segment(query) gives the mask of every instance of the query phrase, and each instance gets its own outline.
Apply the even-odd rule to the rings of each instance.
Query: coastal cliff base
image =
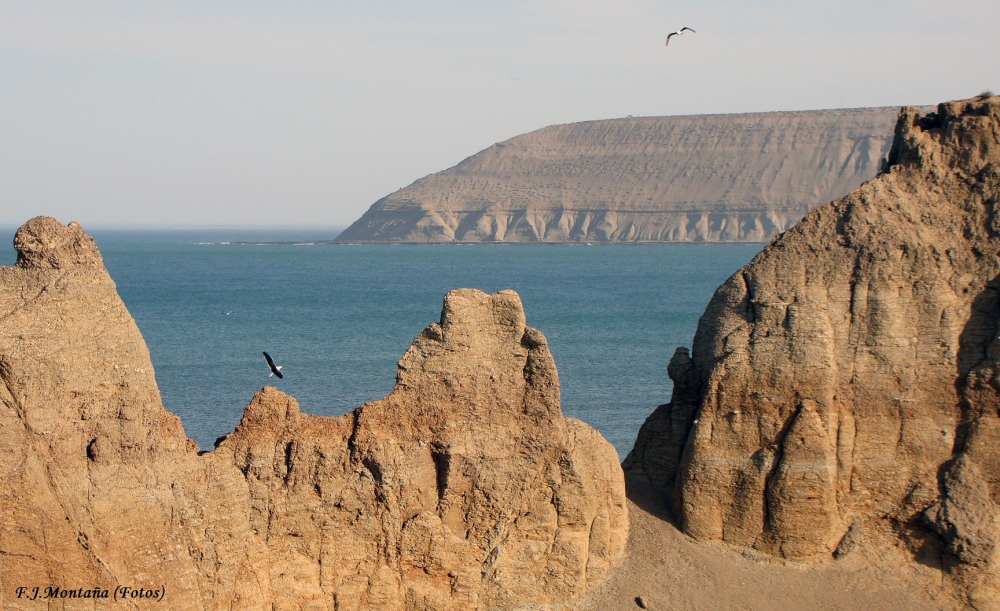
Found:
[[[338,236],[338,241],[389,243],[401,242],[528,243],[544,242],[555,243],[603,242],[614,243],[683,242],[764,242],[776,234],[791,228],[804,214],[805,210],[750,210],[709,212],[705,211],[609,210],[544,209],[540,206],[523,209],[498,209],[494,207],[484,211],[443,211],[412,207],[390,210],[370,210],[360,222],[371,237],[356,237],[358,229]]]
[[[623,565],[612,571],[607,580],[590,593],[580,607],[580,611],[636,611],[638,596],[653,610],[742,611],[962,611],[969,608],[942,579],[941,569],[934,558],[929,565],[914,561],[911,553],[904,546],[807,564],[775,557],[755,550],[714,541],[698,541],[686,535],[674,526],[655,491],[629,484],[630,532]]]

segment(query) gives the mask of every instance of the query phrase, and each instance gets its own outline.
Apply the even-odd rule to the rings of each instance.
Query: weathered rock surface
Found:
[[[857,109],[614,119],[547,127],[497,144],[444,171],[426,177],[378,201],[337,239],[346,242],[567,242],[764,241],[789,228],[809,210],[845,194],[876,174],[881,159],[888,153],[897,112],[895,108]]]
[[[400,361],[396,387],[389,396],[334,419],[301,414],[294,399],[271,387],[255,395],[238,427],[213,452],[201,453],[161,404],[146,346],[104,268],[97,248],[79,227],[40,217],[28,222],[17,234],[18,264],[0,270],[0,436],[0,607],[33,610],[41,603],[17,597],[16,587],[54,586],[72,590],[126,586],[166,591],[166,603],[138,602],[140,606],[177,609],[497,609],[556,607],[599,582],[622,556],[628,526],[622,474],[614,448],[587,424],[561,417],[556,369],[542,333],[527,327],[519,298],[512,290],[489,295],[470,289],[447,294],[440,324],[427,326]]]
[[[947,103],[925,116],[912,107],[901,110],[887,171],[843,198],[810,213],[719,288],[699,323],[691,354],[679,348],[668,371],[675,384],[673,399],[649,416],[625,465],[630,477],[650,481],[670,497],[684,531],[697,539],[717,539],[796,559],[826,558],[832,553],[904,543],[921,562],[936,561],[976,609],[997,609],[1000,604],[1000,516],[1000,204],[1000,96]]]

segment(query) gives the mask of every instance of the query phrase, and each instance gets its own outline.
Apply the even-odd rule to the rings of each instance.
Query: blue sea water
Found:
[[[584,420],[599,430],[625,457],[643,420],[656,406],[669,400],[671,384],[664,370],[676,346],[690,345],[698,320],[716,287],[759,252],[762,245],[430,245],[234,244],[238,241],[299,241],[331,239],[333,234],[321,231],[237,230],[167,231],[91,231],[102,252],[107,267],[149,347],[164,405],[180,417],[189,436],[205,449],[234,428],[252,395],[264,385],[272,384],[296,397],[305,413],[338,416],[392,391],[397,360],[427,324],[439,320],[443,294],[457,287],[474,287],[489,292],[510,288],[521,294],[529,325],[540,329],[547,337],[559,371],[563,413]],[[285,379],[270,378],[261,351],[266,350],[284,367]],[[0,252],[0,263],[10,265],[16,256],[10,246]],[[5,229],[0,236],[8,246],[14,230]]]

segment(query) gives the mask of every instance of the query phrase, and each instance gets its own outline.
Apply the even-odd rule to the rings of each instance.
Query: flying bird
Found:
[[[690,31],[694,33],[698,33],[690,27],[685,26],[679,30],[671,33],[667,36],[665,46],[669,45],[670,38],[674,36],[678,36],[682,35],[686,31]]]
[[[263,354],[269,367],[271,372],[268,377],[276,376],[280,379],[282,379],[283,375],[280,370],[281,370],[283,366],[275,364],[271,356],[265,351]]]

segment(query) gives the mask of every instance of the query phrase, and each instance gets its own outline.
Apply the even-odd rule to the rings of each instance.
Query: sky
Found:
[[[41,213],[92,227],[293,226],[342,227],[352,223],[377,199],[507,138],[553,124],[620,117],[931,104],[1000,89],[996,26],[1000,19],[997,0],[808,2],[711,0],[667,2],[637,0],[435,1],[278,1],[65,2],[0,0],[0,225],[11,227]],[[666,34],[683,26],[697,29],[663,46]]]

